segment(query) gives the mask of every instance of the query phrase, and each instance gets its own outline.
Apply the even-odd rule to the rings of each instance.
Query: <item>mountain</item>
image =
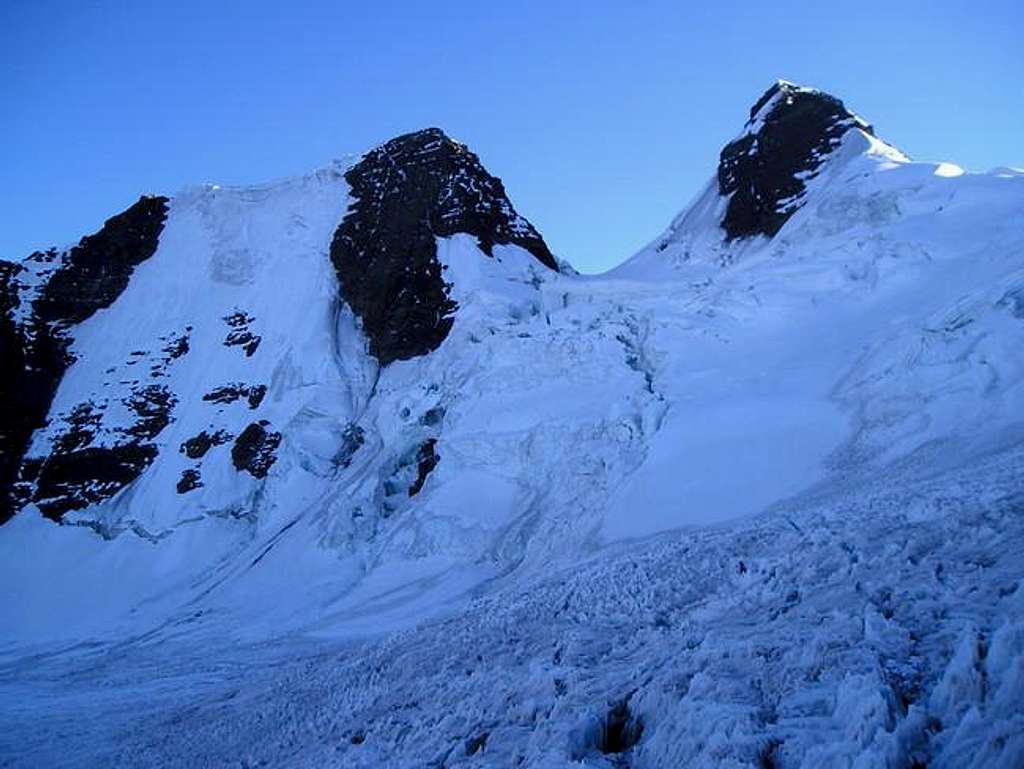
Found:
[[[182,495],[203,487],[202,467],[211,448],[227,443],[233,469],[262,480],[274,462],[281,436],[258,409],[275,377],[298,374],[281,370],[282,356],[295,355],[295,365],[320,366],[336,352],[338,328],[293,328],[296,306],[320,307],[319,324],[329,324],[339,312],[355,313],[370,354],[354,365],[381,365],[430,353],[448,336],[457,307],[442,276],[435,239],[463,232],[476,237],[481,253],[492,258],[494,246],[518,245],[549,270],[557,265],[537,231],[513,210],[500,181],[485,172],[475,155],[434,128],[392,140],[347,169],[260,191],[225,192],[212,188],[173,200],[147,196],[68,251],[32,255],[22,264],[4,262],[5,362],[11,366],[1,428],[5,446],[6,516],[32,502],[52,520],[106,501],[145,475],[160,475],[168,464],[179,473],[171,489]],[[288,278],[300,256],[315,260],[324,228],[335,225],[328,265],[306,266],[301,278]],[[163,476],[135,504],[192,509],[196,502],[165,499],[168,483]],[[297,356],[292,345],[307,333],[325,334],[319,354]],[[333,265],[338,280],[337,297],[323,301],[325,269]],[[163,236],[158,265],[139,276],[125,297],[134,269],[153,257]],[[91,332],[103,340],[101,353],[78,338]],[[309,214],[303,193],[324,197]],[[116,303],[110,312],[84,327],[85,320]],[[221,495],[214,504],[222,511],[235,503]],[[361,431],[352,423],[346,447]],[[85,521],[101,530],[106,524],[88,517]],[[282,338],[279,330],[291,326],[296,333]],[[176,282],[169,279],[167,270],[182,271]],[[260,350],[264,335],[278,337]],[[286,385],[270,393],[278,401]]]
[[[832,766],[1017,766],[1024,751],[1019,697],[1024,688],[1024,568],[1019,561],[1024,505],[1024,173],[1008,169],[972,175],[950,164],[913,162],[832,95],[780,81],[758,99],[703,190],[652,243],[605,276],[580,276],[557,259],[475,154],[436,128],[398,137],[350,162],[263,187],[197,187],[170,198],[147,196],[75,246],[0,264],[0,433],[6,523],[0,528],[1,682],[7,731],[0,752],[12,765],[567,766]]]

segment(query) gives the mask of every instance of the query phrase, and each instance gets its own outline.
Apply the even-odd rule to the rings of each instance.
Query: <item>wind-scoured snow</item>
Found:
[[[1019,767],[1024,759],[1024,561],[1024,482],[1024,178],[1018,173],[967,174],[944,164],[914,163],[864,132],[853,130],[808,184],[804,202],[774,237],[726,241],[719,226],[725,205],[712,184],[652,245],[606,276],[586,277],[548,270],[518,246],[496,246],[488,257],[469,234],[437,239],[437,253],[458,308],[451,333],[431,354],[378,368],[351,313],[340,303],[327,249],[348,202],[339,168],[269,188],[202,189],[174,198],[157,254],[138,268],[122,298],[74,331],[83,352],[60,386],[53,415],[87,399],[115,401],[134,350],[152,351],[161,335],[189,328],[189,352],[167,366],[165,382],[178,398],[170,425],[156,438],[162,453],[132,486],[56,525],[29,508],[0,529],[0,657],[1,759],[11,766],[668,767]],[[178,447],[201,431],[236,434],[260,418],[282,438],[265,479],[233,467],[230,441],[194,460]],[[202,398],[225,384],[267,388],[254,407],[248,392],[226,403]],[[179,495],[175,483],[187,468],[198,468],[204,485]],[[40,431],[31,450],[43,454],[52,433]],[[238,328],[251,337],[225,345]]]

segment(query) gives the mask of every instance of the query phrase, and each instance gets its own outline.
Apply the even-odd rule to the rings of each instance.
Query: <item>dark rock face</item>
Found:
[[[27,261],[40,268],[37,278],[42,284],[33,294],[26,266],[0,261],[0,500],[0,523],[4,522],[29,498],[54,501],[39,505],[47,515],[56,518],[75,506],[67,495],[80,486],[82,501],[103,499],[134,478],[154,452],[140,445],[80,450],[82,433],[69,435],[60,450],[68,452],[47,459],[45,465],[37,460],[21,474],[37,480],[34,493],[18,477],[32,432],[43,426],[58,384],[71,361],[69,329],[112,304],[127,286],[134,268],[153,255],[167,215],[167,198],[147,196],[105,223],[103,228],[63,254],[53,250],[32,254]],[[129,405],[140,414],[141,434],[150,434],[161,418],[155,412],[147,393]]]
[[[57,437],[54,442],[54,449],[60,453],[69,453],[87,447],[95,438],[101,427],[103,409],[92,402],[87,402],[76,405],[64,420],[67,427],[66,431]]]
[[[362,427],[350,423],[345,429],[342,435],[342,440],[340,448],[334,458],[334,463],[340,468],[345,468],[349,467],[355,454],[363,445],[365,441],[365,432]]]
[[[88,318],[99,309],[109,307],[124,290],[134,269],[154,253],[167,213],[167,197],[146,196],[122,213],[110,218],[97,234],[84,237],[68,254],[64,265],[54,273],[33,305],[37,316],[41,322],[55,322],[67,326],[76,324]]]
[[[176,485],[176,490],[178,494],[184,494],[202,486],[201,477],[199,471],[193,468],[188,468],[183,471]]]
[[[231,435],[223,430],[219,430],[211,434],[204,430],[196,435],[183,442],[180,447],[180,451],[188,457],[192,459],[200,459],[208,452],[210,448],[225,443],[231,439]]]
[[[108,498],[135,479],[156,458],[157,448],[152,444],[131,443],[109,447],[87,448],[66,453],[55,452],[44,460],[30,460],[25,464],[40,463],[33,499],[45,517],[58,520],[68,511],[83,508]]]
[[[446,412],[445,408],[439,406],[430,409],[423,414],[418,421],[420,425],[430,427],[435,427],[441,424],[442,421]]]
[[[256,351],[261,341],[261,337],[253,333],[249,327],[255,319],[243,311],[236,311],[223,318],[230,330],[226,336],[223,344],[229,347],[236,346],[241,347],[247,357],[251,357]]]
[[[436,443],[436,439],[432,438],[421,444],[417,454],[417,477],[407,493],[410,497],[414,496],[422,490],[428,476],[435,468],[439,462],[440,458],[435,449]]]
[[[745,135],[727,145],[722,151],[718,171],[719,194],[731,197],[721,225],[729,240],[759,235],[774,236],[801,205],[806,179],[814,176],[831,151],[837,147],[846,132],[854,128],[873,134],[872,128],[846,109],[841,101],[825,93],[780,82],[771,87],[752,108]]]
[[[437,256],[435,238],[467,233],[476,236],[483,251],[490,255],[495,244],[517,244],[529,252],[544,266],[557,270],[557,263],[538,232],[512,208],[501,181],[486,172],[476,155],[435,128],[395,138],[369,153],[345,175],[355,202],[335,233],[330,252],[340,283],[342,296],[361,319],[373,354],[383,365],[425,354],[437,348],[449,333],[456,304],[450,297]]]
[[[186,334],[171,337],[167,345],[161,350],[165,354],[164,363],[166,364],[188,353],[190,348],[188,335]],[[187,331],[192,331],[190,327]]]
[[[178,401],[166,387],[159,385],[135,386],[121,401],[135,416],[129,425],[103,430],[102,415],[108,404],[89,401],[77,404],[69,413],[56,415],[52,420],[64,428],[54,436],[49,456],[26,458],[22,465],[19,502],[35,502],[43,514],[58,521],[67,511],[81,509],[110,497],[133,480],[155,460],[158,450],[152,440],[171,422],[171,412]]]
[[[231,452],[233,464],[238,471],[244,470],[257,478],[264,478],[276,460],[276,450],[281,440],[281,433],[266,430],[268,423],[265,419],[248,425],[237,438]]]
[[[51,377],[40,374],[33,376],[27,365],[28,350],[24,331],[14,319],[14,311],[20,307],[18,276],[25,271],[21,265],[0,260],[0,524],[6,522],[15,510],[16,491],[14,485],[22,458],[36,424],[44,419],[55,384],[49,381]]]
[[[202,400],[213,403],[224,404],[231,403],[242,398],[246,399],[251,410],[257,408],[265,397],[267,390],[267,385],[258,385],[250,386],[243,383],[232,383],[215,388],[210,392],[203,395]]]
[[[157,384],[134,388],[130,397],[124,400],[124,404],[130,408],[136,415],[136,422],[122,432],[127,436],[142,440],[150,440],[162,431],[170,422],[170,412],[176,404],[177,400],[166,387]]]

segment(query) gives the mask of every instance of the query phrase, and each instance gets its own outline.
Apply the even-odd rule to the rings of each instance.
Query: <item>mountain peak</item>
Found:
[[[557,263],[541,236],[511,205],[501,180],[487,173],[475,154],[436,127],[399,136],[370,151],[346,173],[353,203],[334,236],[330,251],[344,298],[361,319],[374,356],[383,364],[424,354],[437,348],[451,329],[454,306],[436,254],[436,239],[464,232],[476,237],[481,251],[491,257],[495,245],[510,244],[522,247],[547,268],[557,270]]]
[[[370,153],[381,151],[389,155],[402,155],[410,151],[422,153],[429,158],[447,154],[456,155],[468,152],[468,148],[450,137],[444,130],[438,127],[429,127],[396,136],[375,148]]]
[[[788,219],[802,204],[807,181],[817,175],[821,167],[849,131],[858,130],[873,136],[872,126],[847,109],[841,100],[823,91],[800,86],[785,80],[777,80],[754,104],[742,134],[722,150],[718,171],[719,194],[730,197],[727,210],[721,224],[729,240],[759,235],[774,236]]]
[[[779,78],[766,90],[750,109],[748,127],[760,117],[764,117],[780,111],[785,111],[796,108],[805,108],[811,104],[825,105],[845,114],[861,123],[862,129],[873,135],[873,129],[856,115],[848,111],[841,100],[825,91],[801,85]]]
[[[777,95],[794,91],[798,91],[801,87],[789,81],[778,79],[773,85],[769,87],[751,108],[749,114],[751,122],[756,118],[759,112]]]

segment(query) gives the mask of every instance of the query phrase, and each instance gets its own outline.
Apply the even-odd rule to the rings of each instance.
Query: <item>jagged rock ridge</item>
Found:
[[[801,204],[806,181],[814,176],[831,151],[835,150],[847,130],[859,129],[873,136],[873,128],[845,108],[842,101],[824,92],[778,81],[753,106],[743,135],[722,149],[718,171],[719,194],[731,197],[721,225],[729,240],[759,235],[774,236]]]
[[[476,236],[482,251],[490,255],[495,244],[515,244],[530,252],[542,265],[557,271],[557,263],[537,230],[514,210],[499,179],[487,173],[476,155],[435,128],[397,137],[369,153],[345,174],[355,201],[336,232],[331,247],[331,257],[339,277],[343,297],[361,319],[373,355],[383,364],[424,354],[437,348],[450,332],[455,304],[449,295],[436,254],[436,238],[466,233]]]
[[[167,213],[167,197],[144,196],[128,209],[108,220],[99,232],[83,238],[78,245],[62,253],[54,249],[30,255],[26,264],[0,262],[0,481],[0,524],[26,501],[38,501],[45,514],[58,519],[65,511],[107,497],[132,479],[154,458],[156,451],[144,442],[163,427],[172,399],[167,393],[146,391],[135,394],[129,406],[139,414],[138,429],[121,445],[105,448],[82,448],[91,423],[86,404],[50,457],[22,465],[33,431],[44,425],[54,394],[67,367],[72,363],[70,329],[115,301],[127,286],[134,268],[154,254]]]

